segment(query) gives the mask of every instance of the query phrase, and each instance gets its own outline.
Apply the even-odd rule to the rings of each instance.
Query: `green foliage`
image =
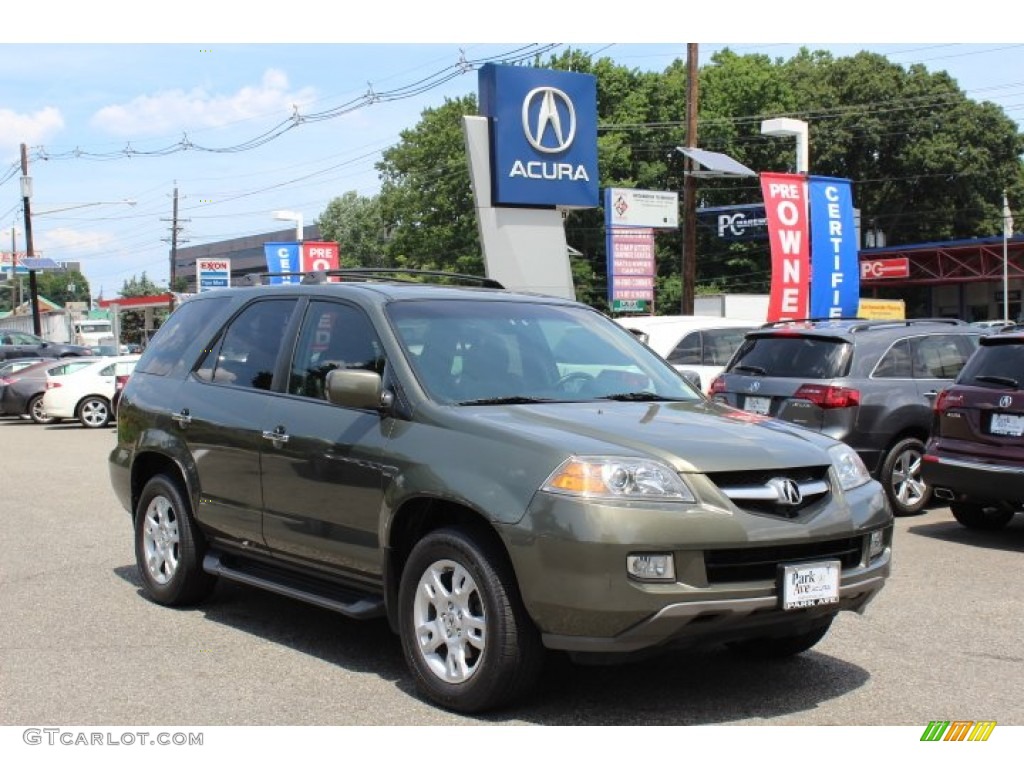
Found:
[[[124,281],[120,294],[121,297],[128,298],[163,294],[165,290],[148,278],[146,272],[142,272],[141,276],[134,276]]]
[[[69,302],[87,302],[90,297],[90,287],[87,278],[78,271],[74,270],[45,270],[36,273],[38,295],[63,306]],[[26,288],[24,295],[27,301],[28,278],[23,281]]]
[[[1008,190],[1011,204],[1024,200],[1024,137],[999,106],[969,100],[949,75],[916,65],[906,68],[871,52],[838,59],[828,52],[804,49],[788,60],[724,50],[717,52],[700,71],[698,147],[727,154],[757,172],[794,170],[793,139],[761,136],[759,123],[769,117],[793,117],[808,122],[812,174],[853,179],[855,207],[884,231],[890,245],[1000,234],[1002,190]],[[476,97],[469,95],[423,112],[419,124],[401,134],[401,142],[385,152],[378,166],[383,187],[376,198],[361,198],[352,191],[331,202],[319,221],[326,238],[339,240],[345,264],[381,264],[482,274],[483,269],[461,117],[476,113]],[[593,74],[597,78],[599,186],[682,191],[684,166],[676,147],[686,145],[686,65],[678,59],[660,73],[644,72],[570,49],[536,66]],[[769,286],[769,259],[767,241],[725,244],[710,231],[698,228],[696,291],[764,292]],[[566,219],[567,243],[582,254],[570,260],[578,299],[605,309],[607,284],[603,210],[574,210]],[[678,312],[681,293],[681,231],[657,234],[657,310]],[[762,202],[758,179],[699,179],[698,191],[700,207]]]

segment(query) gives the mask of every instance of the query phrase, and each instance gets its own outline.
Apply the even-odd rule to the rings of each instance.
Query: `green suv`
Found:
[[[134,522],[136,558],[147,595],[160,604],[185,606],[208,598],[218,577],[270,590],[357,618],[385,617],[399,638],[420,694],[445,708],[473,713],[511,703],[537,683],[546,651],[559,650],[581,660],[620,659],[673,646],[712,641],[758,657],[783,657],[809,649],[824,636],[839,610],[862,611],[890,575],[892,515],[884,493],[852,449],[822,434],[710,402],[628,331],[585,305],[556,298],[511,293],[486,280],[475,286],[431,284],[349,273],[344,281],[244,287],[202,293],[179,306],[148,346],[121,395],[116,445],[109,462],[113,488]]]

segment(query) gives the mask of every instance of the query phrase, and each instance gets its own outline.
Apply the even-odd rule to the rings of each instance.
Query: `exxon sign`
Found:
[[[531,68],[486,64],[479,73],[480,111],[489,119],[491,146],[492,203],[496,206],[564,207],[573,208],[596,207],[599,202],[597,151],[596,78],[592,75]]]

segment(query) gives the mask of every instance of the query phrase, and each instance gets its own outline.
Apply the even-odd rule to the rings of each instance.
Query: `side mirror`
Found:
[[[684,379],[686,379],[693,387],[699,391],[703,391],[702,388],[700,375],[696,371],[690,370],[681,370],[680,373]]]
[[[334,369],[327,373],[325,383],[326,395],[329,402],[343,406],[362,409],[380,410],[389,407],[392,401],[392,393],[384,392],[382,378],[377,372],[358,369]]]

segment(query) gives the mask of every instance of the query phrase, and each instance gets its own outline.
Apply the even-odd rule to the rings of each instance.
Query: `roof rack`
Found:
[[[806,328],[823,327],[829,327],[829,323],[834,322],[837,326],[842,324],[843,329],[853,333],[870,329],[905,327],[920,324],[926,324],[969,325],[966,321],[953,318],[872,319],[857,317],[818,317],[775,321],[763,324],[760,328],[765,329],[799,326]]]
[[[339,278],[343,281],[352,282],[391,282],[420,284],[431,283],[450,283],[474,285],[481,287],[504,290],[504,285],[491,278],[450,272],[401,268],[380,268],[366,267],[302,272],[279,272],[255,273],[245,276],[249,285],[264,284],[266,279],[275,277],[290,278],[299,277],[302,284],[325,284],[333,281],[329,278]]]
[[[897,320],[883,319],[867,321],[850,327],[850,332],[855,332],[870,329],[884,328],[907,327],[920,324],[941,324],[958,326],[969,325],[966,321],[954,318],[910,318],[912,319]]]
[[[768,328],[783,327],[788,325],[820,323],[832,321],[844,321],[848,322],[855,321],[864,321],[866,318],[856,317],[847,317],[814,317],[782,320],[769,322],[762,324],[760,328]]]

